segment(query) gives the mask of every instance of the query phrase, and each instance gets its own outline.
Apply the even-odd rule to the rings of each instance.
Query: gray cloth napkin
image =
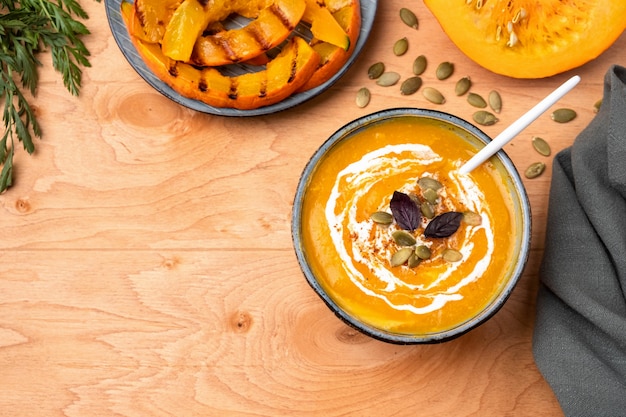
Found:
[[[626,67],[612,66],[605,77],[603,102],[599,113],[574,141],[573,145],[555,156],[548,211],[545,252],[540,271],[541,283],[537,299],[533,351],[537,366],[553,390],[566,416],[626,416]]]

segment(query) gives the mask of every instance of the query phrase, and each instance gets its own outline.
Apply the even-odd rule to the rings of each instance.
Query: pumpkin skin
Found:
[[[483,67],[495,73],[516,78],[534,79],[552,76],[578,67],[594,59],[611,46],[626,28],[626,1],[622,0],[462,0],[423,0],[453,43],[468,57]]]

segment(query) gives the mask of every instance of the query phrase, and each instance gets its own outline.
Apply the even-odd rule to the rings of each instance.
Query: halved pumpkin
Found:
[[[358,0],[326,0],[325,5],[334,18],[349,37],[349,47],[347,50],[327,42],[315,38],[311,40],[311,45],[315,51],[320,55],[320,61],[317,70],[307,82],[299,91],[305,91],[316,87],[322,84],[332,77],[347,61],[353,52],[355,48],[359,35],[361,26],[361,8]]]
[[[277,46],[289,36],[299,22],[303,15],[306,7],[304,0],[277,0],[262,10],[255,19],[245,26],[241,28],[226,30],[200,37],[196,41],[191,59],[194,64],[205,66],[217,66],[235,63],[252,59]]]
[[[595,58],[613,44],[626,27],[626,0],[466,0],[461,1],[439,0],[423,0],[451,40],[466,55],[480,65],[496,73],[516,78],[539,78],[551,76],[580,66]]]
[[[280,102],[292,94],[306,82],[317,68],[319,57],[303,38],[293,37],[277,56],[266,64],[266,70],[230,77],[211,67],[201,68],[168,58],[158,44],[148,43],[131,36],[133,43],[146,64],[156,76],[182,95],[186,97],[204,102],[212,106],[242,109],[252,109]],[[133,6],[127,3],[122,3],[122,15],[127,25],[135,18]]]

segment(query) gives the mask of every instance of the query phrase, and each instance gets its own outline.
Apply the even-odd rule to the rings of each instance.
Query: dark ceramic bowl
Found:
[[[362,117],[349,123],[338,130],[315,152],[302,173],[295,196],[292,217],[292,237],[298,261],[308,283],[318,295],[335,314],[347,324],[376,339],[397,344],[437,343],[453,339],[484,323],[500,309],[508,298],[521,276],[529,254],[531,234],[531,215],[529,201],[524,187],[516,168],[504,151],[500,151],[490,159],[497,165],[506,191],[510,194],[513,207],[512,229],[511,238],[515,240],[513,262],[507,269],[503,284],[499,285],[499,291],[478,314],[452,328],[438,332],[423,334],[414,334],[396,333],[372,326],[344,310],[340,306],[319,282],[309,261],[309,255],[303,244],[304,233],[303,222],[303,202],[310,187],[311,177],[320,163],[336,145],[369,127],[396,117],[408,117],[433,119],[446,129],[452,129],[478,150],[491,140],[487,135],[474,125],[453,115],[437,111],[412,108],[395,108],[381,111]]]

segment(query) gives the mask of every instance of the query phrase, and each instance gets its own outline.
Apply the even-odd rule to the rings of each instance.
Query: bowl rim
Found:
[[[300,269],[311,287],[333,313],[345,323],[363,333],[375,339],[394,344],[428,344],[445,342],[456,338],[488,321],[505,304],[523,273],[529,256],[532,231],[532,220],[530,204],[526,190],[518,171],[512,161],[502,148],[494,156],[502,163],[518,196],[522,219],[520,249],[515,266],[511,273],[511,278],[501,287],[500,292],[489,304],[474,317],[452,328],[440,332],[421,335],[414,335],[388,332],[360,321],[343,310],[320,285],[308,263],[302,243],[302,202],[311,176],[318,164],[332,147],[374,122],[389,120],[393,118],[409,116],[425,117],[451,123],[466,131],[485,144],[492,139],[475,125],[455,115],[438,110],[408,107],[397,107],[377,111],[357,118],[345,124],[334,132],[311,156],[301,174],[293,201],[291,228],[292,241]]]

